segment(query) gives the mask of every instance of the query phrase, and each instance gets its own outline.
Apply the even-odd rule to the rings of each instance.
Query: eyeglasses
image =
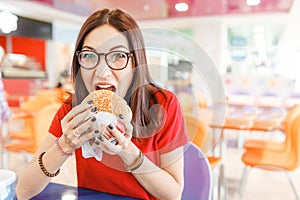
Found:
[[[113,51],[106,53],[97,53],[96,51],[88,50],[82,50],[80,51],[76,51],[76,53],[78,61],[82,68],[87,69],[94,69],[99,63],[101,54],[102,55],[104,55],[105,59],[106,62],[109,67],[114,70],[120,70],[125,69],[128,63],[129,59],[134,54],[121,51]]]

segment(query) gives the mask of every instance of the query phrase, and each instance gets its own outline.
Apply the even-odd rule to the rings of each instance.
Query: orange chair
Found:
[[[21,129],[17,129],[17,130],[10,129],[9,134],[9,138],[13,140],[17,139],[18,140],[22,140],[31,139],[33,136],[33,128],[34,130],[33,122],[34,118],[33,113],[25,112],[20,113],[20,111],[16,111],[15,109],[12,109],[12,113],[13,113],[12,117],[9,122],[9,126],[16,126],[16,124],[22,125]]]
[[[178,92],[176,95],[180,103],[182,109],[184,113],[188,114],[192,114],[196,116],[198,115],[198,106],[196,97],[194,95],[187,92]]]
[[[199,108],[206,108],[208,103],[207,100],[207,99],[204,94],[203,94],[199,92],[199,93],[196,94],[196,96],[198,103]]]
[[[32,132],[32,136],[31,138],[27,138],[23,140],[19,140],[18,143],[14,143],[5,145],[4,148],[9,151],[20,151],[25,152],[31,154],[35,153],[48,133],[48,129],[50,125],[55,114],[58,110],[62,104],[60,103],[52,103],[42,108],[33,115],[33,118],[31,122],[31,126],[33,127]]]
[[[20,106],[21,109],[28,112],[36,112],[38,111],[45,106],[46,106],[52,103],[62,103],[67,97],[69,95],[64,89],[60,88],[54,88],[50,89],[44,90],[40,92],[23,102]]]
[[[278,142],[269,140],[265,140],[253,139],[245,141],[243,145],[244,149],[268,149],[274,151],[283,151],[291,140],[290,137],[292,132],[290,131],[292,123],[296,117],[300,114],[300,106],[298,105],[299,106],[295,106],[289,110],[282,124],[283,131],[285,134],[285,140],[281,142]]]
[[[200,120],[191,115],[185,114],[184,116],[187,129],[190,139],[193,143],[201,149],[202,149],[204,143],[207,137],[209,129],[208,125],[207,125]],[[218,195],[220,198],[221,194],[221,187],[223,187],[225,192],[224,196],[226,196],[225,181],[224,169],[222,161],[222,158],[218,156],[207,156],[207,158],[213,171],[214,171],[215,168],[219,167],[220,171],[219,170],[218,189]],[[214,195],[212,192],[212,199]]]
[[[69,95],[64,89],[60,88],[55,88],[51,89],[45,90],[36,94],[36,95],[26,99],[27,100],[22,102],[18,108],[14,108],[12,109],[13,115],[11,123],[12,122],[23,122],[23,129],[19,130],[10,131],[10,138],[13,140],[17,139],[18,140],[23,140],[30,139],[34,136],[32,135],[34,127],[33,125],[34,117],[33,115],[44,107],[50,104],[55,103],[59,103],[61,104],[68,96]]]
[[[217,156],[211,155],[212,156],[207,156],[208,160],[213,171],[213,174],[216,168],[219,168],[219,172],[217,183],[217,195],[218,199],[221,199],[221,189],[222,187],[224,191],[223,195],[223,199],[226,199],[227,193],[225,177],[225,173],[223,160],[221,156]],[[214,195],[214,191],[212,194],[212,199],[215,199]],[[214,176],[215,178],[215,175]]]
[[[184,117],[186,125],[190,140],[191,141],[199,147],[201,148],[203,144],[206,139],[208,131],[208,126],[205,125],[205,124],[195,117],[191,115],[185,114]]]
[[[245,166],[239,190],[241,197],[242,197],[244,190],[247,177],[249,171],[248,168],[256,167],[267,170],[274,170],[287,172],[286,175],[290,171],[294,170],[299,167],[300,163],[300,114],[297,114],[297,117],[292,121],[289,129],[285,129],[290,133],[285,133],[290,136],[288,138],[288,142],[282,147],[282,151],[273,151],[269,149],[262,148],[258,149],[247,149],[242,156],[241,161],[247,166]],[[288,176],[287,176],[290,182],[292,188],[297,199],[299,199],[298,193],[290,176]]]

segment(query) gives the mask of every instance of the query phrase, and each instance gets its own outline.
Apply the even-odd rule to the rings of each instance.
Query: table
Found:
[[[123,196],[110,194],[93,190],[92,190],[71,186],[55,183],[50,182],[46,188],[38,195],[31,199],[34,200],[56,199],[59,200],[76,200],[74,199],[87,200],[101,199],[106,200],[133,200],[134,198]]]
[[[247,131],[255,131],[270,132],[281,129],[281,126],[282,120],[258,120],[250,118],[238,118],[232,119],[226,118],[224,124],[222,125],[218,124],[210,124],[209,126],[212,128],[213,132],[213,143],[216,144],[216,138],[215,140],[216,135],[215,130],[218,129],[220,130],[220,134],[218,138],[220,142],[220,145],[219,156],[222,156],[223,152],[223,149],[226,148],[226,147],[223,141],[224,141],[224,134],[225,130]],[[241,141],[238,141],[238,147],[242,147]],[[214,155],[215,151],[213,151]]]
[[[19,108],[14,107],[12,108],[11,109],[11,113],[12,115],[10,119],[8,120],[3,120],[1,125],[0,138],[0,168],[4,169],[8,169],[8,155],[6,149],[3,147],[8,144],[10,139],[9,127],[9,123],[15,120],[22,120],[26,118],[34,116],[33,115],[33,113],[31,113],[24,111]]]
[[[218,200],[222,199],[226,200],[227,193],[227,189],[225,177],[225,168],[223,158],[224,148],[226,148],[226,146],[224,142],[224,131],[225,129],[244,130],[248,130],[252,125],[252,121],[240,119],[236,121],[225,120],[225,122],[223,125],[219,124],[212,124],[208,125],[212,128],[213,131],[212,136],[213,136],[212,141],[213,144],[212,157],[214,159],[220,160],[219,165],[219,170],[218,187],[218,191],[217,196]],[[220,129],[220,134],[217,140],[216,137],[216,129]],[[223,187],[224,191],[223,199],[221,195],[221,187]]]
[[[227,193],[227,188],[225,178],[225,167],[223,162],[224,150],[222,150],[226,148],[226,144],[224,142],[224,131],[230,129],[230,130],[243,131],[272,131],[276,129],[278,125],[278,123],[268,123],[268,121],[267,120],[260,123],[252,118],[247,118],[239,117],[241,118],[229,119],[231,118],[226,118],[224,124],[209,124],[210,128],[212,128],[213,132],[213,140],[212,138],[214,149],[213,147],[212,156],[214,158],[216,158],[221,160],[219,177],[218,184],[218,199],[221,199],[221,184],[223,185],[224,191],[224,195],[223,199],[226,199]],[[216,129],[220,129],[220,133],[218,139],[216,139]],[[219,146],[218,148],[217,146],[217,142]],[[241,144],[237,145],[240,146]]]
[[[253,125],[253,121],[248,119],[240,119],[232,120],[226,119],[224,124],[223,125],[219,124],[210,124],[209,126],[212,128],[213,132],[213,142],[215,146],[218,140],[220,142],[219,155],[217,156],[222,156],[223,152],[223,149],[227,147],[223,145],[225,145],[224,142],[224,131],[227,129],[235,130],[240,131],[250,130]],[[220,133],[218,138],[216,141],[216,129],[220,129]],[[214,148],[213,155],[215,155],[216,151],[215,150]]]

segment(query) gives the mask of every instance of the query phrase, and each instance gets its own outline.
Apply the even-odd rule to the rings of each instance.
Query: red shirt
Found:
[[[113,156],[103,153],[103,157],[101,163],[94,158],[83,158],[81,148],[76,150],[76,162],[78,181],[78,186],[82,187],[114,194],[128,196],[140,199],[156,199],[142,187],[132,174],[128,172],[126,172],[122,161],[117,155]],[[159,158],[161,153],[166,153],[186,144],[188,140],[188,136],[185,128],[183,114],[179,102],[173,93],[163,90],[167,97],[167,101],[160,92],[156,92],[155,96],[157,97],[158,104],[164,108],[166,115],[165,122],[161,128],[152,136],[140,139],[140,141],[133,137],[132,140],[141,151],[158,166],[160,166]],[[64,104],[57,113],[48,131],[57,137],[62,136],[62,129],[59,121],[70,111],[71,105]]]

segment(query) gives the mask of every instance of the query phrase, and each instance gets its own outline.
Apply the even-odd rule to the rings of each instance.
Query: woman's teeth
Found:
[[[110,85],[111,86],[98,86],[100,85],[96,86],[96,90],[106,90],[115,91],[115,87]]]

